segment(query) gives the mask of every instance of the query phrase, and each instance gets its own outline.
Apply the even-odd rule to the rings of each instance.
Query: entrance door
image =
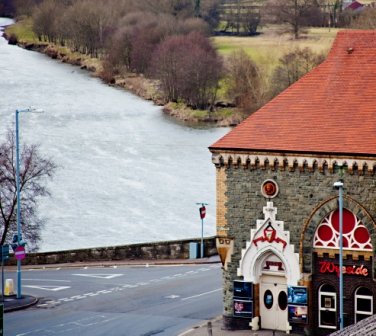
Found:
[[[263,275],[260,279],[260,304],[261,326],[262,329],[268,329],[286,331],[287,327],[287,321],[288,317],[287,312],[287,291],[286,278],[282,276]]]

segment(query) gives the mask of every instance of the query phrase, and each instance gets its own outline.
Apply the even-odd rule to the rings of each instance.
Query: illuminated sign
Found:
[[[342,268],[343,274],[354,275],[364,276],[368,276],[369,272],[367,268],[363,265],[358,266],[354,265],[352,266],[343,266]],[[340,272],[340,267],[332,262],[325,261],[321,261],[319,262],[320,266],[320,273],[336,273],[338,277]]]

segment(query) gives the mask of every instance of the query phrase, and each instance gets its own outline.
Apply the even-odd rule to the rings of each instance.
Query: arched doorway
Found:
[[[265,261],[262,268],[261,275],[259,279],[260,283],[259,303],[260,311],[261,329],[268,329],[286,331],[287,325],[287,280],[285,274],[285,269],[281,260],[276,256],[272,254]]]
[[[298,254],[294,252],[294,246],[290,244],[290,237],[289,232],[284,231],[284,222],[276,219],[277,208],[273,206],[273,202],[268,202],[264,210],[265,219],[257,220],[257,228],[251,230],[251,236],[246,248],[242,250],[242,257],[238,271],[238,275],[243,277],[244,281],[250,282],[254,284],[256,289],[255,310],[257,312],[254,316],[252,322],[252,327],[255,331],[259,327],[266,329],[279,330],[287,332],[291,329],[288,321],[287,286],[296,286],[301,276],[300,273]]]

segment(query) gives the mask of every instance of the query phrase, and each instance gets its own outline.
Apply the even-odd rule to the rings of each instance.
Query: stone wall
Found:
[[[144,260],[179,259],[188,259],[189,255],[190,243],[198,243],[199,250],[201,239],[187,239],[183,240],[169,241],[149,243],[135,244],[120,246],[92,248],[51,252],[37,253],[28,253],[26,257],[22,262],[23,265],[35,265],[50,264],[69,263],[95,261],[108,261],[135,260],[139,259]],[[204,256],[209,257],[217,254],[215,237],[204,238]],[[12,257],[7,261],[7,265],[12,265],[16,264],[16,259]]]
[[[233,280],[238,279],[237,274],[242,249],[246,247],[246,242],[250,240],[250,228],[256,228],[256,220],[264,218],[263,208],[268,200],[261,194],[261,184],[267,179],[275,180],[279,187],[279,194],[271,200],[278,209],[276,219],[284,221],[284,229],[290,231],[291,244],[295,244],[295,252],[301,255],[301,268],[306,272],[312,272],[312,244],[313,234],[320,219],[338,206],[338,191],[333,188],[334,182],[338,181],[340,177],[337,170],[300,167],[280,167],[276,169],[272,166],[259,167],[253,166],[236,165],[231,163],[217,166],[217,178],[224,181],[217,181],[217,186],[226,183],[225,194],[220,193],[216,196],[227,200],[223,212],[226,217],[225,223],[226,227],[221,226],[218,231],[226,231],[226,236],[234,240],[234,246],[233,253],[224,273],[224,317],[232,318],[233,312],[232,302],[233,296]],[[368,229],[372,238],[373,246],[376,246],[376,234],[374,224],[376,217],[376,179],[372,172],[364,171],[346,171],[343,176],[345,201],[344,206],[355,213],[363,222]]]

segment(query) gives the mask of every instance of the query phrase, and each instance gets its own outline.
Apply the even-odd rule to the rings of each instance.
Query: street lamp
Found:
[[[206,215],[206,209],[205,205],[208,205],[208,203],[196,203],[197,205],[201,205],[201,207],[199,209],[201,221],[201,252],[200,257],[203,258],[204,256],[204,251],[203,234],[203,225],[204,219]]]
[[[29,108],[18,110],[18,108],[15,112],[16,132],[16,181],[17,203],[16,221],[17,223],[17,243],[19,247],[21,243],[21,219],[20,221],[21,216],[20,195],[20,166],[19,143],[19,113],[28,112],[42,113],[42,110],[38,110],[30,107]],[[20,299],[22,297],[21,292],[21,259],[17,259],[17,299]]]
[[[334,183],[334,187],[339,190],[339,231],[340,235],[339,244],[340,251],[339,252],[339,282],[340,292],[339,296],[340,306],[340,316],[339,320],[340,324],[340,330],[342,330],[344,326],[343,315],[343,188],[344,184],[341,180]]]

